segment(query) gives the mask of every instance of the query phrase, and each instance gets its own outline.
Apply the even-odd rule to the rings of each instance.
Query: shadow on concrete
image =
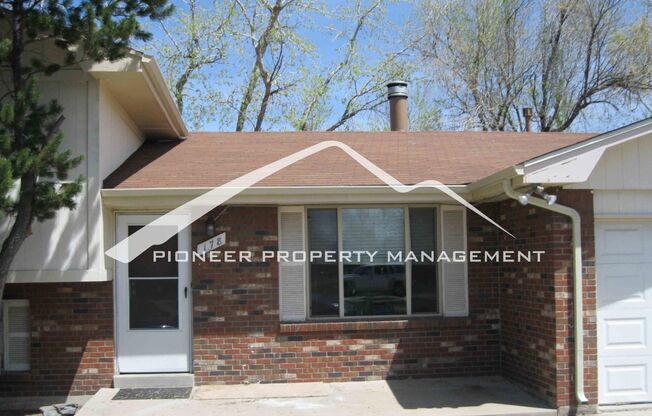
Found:
[[[462,408],[498,405],[507,405],[514,408],[533,408],[537,410],[549,409],[546,403],[530,395],[518,386],[499,376],[491,376],[487,377],[475,377],[453,378],[389,380],[386,381],[389,388],[403,409],[429,409]]]

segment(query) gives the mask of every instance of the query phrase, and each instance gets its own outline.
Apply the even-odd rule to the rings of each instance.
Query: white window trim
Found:
[[[9,355],[8,345],[9,331],[8,324],[9,326],[8,311],[9,307],[14,306],[20,306],[29,307],[29,300],[23,299],[7,299],[2,301],[3,306],[2,311],[2,328],[3,342],[2,346],[3,350],[2,352],[3,356],[3,370],[10,372],[23,372],[31,370],[31,364],[21,365],[12,365],[9,361],[8,353]],[[24,335],[29,339],[31,338],[31,333],[29,327],[28,330]]]
[[[345,309],[343,305],[344,296],[343,271],[343,262],[338,262],[339,304],[339,316],[311,316],[310,277],[311,268],[307,265],[305,269],[305,277],[306,299],[305,304],[307,321],[349,320],[364,320],[371,321],[381,319],[395,319],[421,317],[440,317],[445,316],[443,311],[444,303],[443,280],[442,275],[443,271],[442,262],[437,262],[438,312],[434,313],[412,313],[411,302],[411,261],[406,262],[406,304],[407,314],[395,315],[378,315],[344,316]],[[410,223],[409,208],[435,208],[436,238],[435,253],[439,252],[442,246],[442,230],[443,220],[442,211],[448,205],[436,204],[403,204],[399,205],[385,204],[367,205],[318,205],[304,206],[304,246],[309,248],[308,219],[308,210],[313,209],[337,209],[338,252],[343,250],[342,224],[341,211],[346,208],[404,208],[404,226],[405,252],[407,253],[411,250],[410,231],[409,227]],[[466,214],[464,220],[464,227],[466,231]],[[466,248],[466,232],[464,232],[464,239]],[[468,266],[465,261],[465,268]]]

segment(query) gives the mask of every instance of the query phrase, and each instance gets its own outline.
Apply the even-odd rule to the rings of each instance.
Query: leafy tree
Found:
[[[221,81],[225,79],[213,70],[219,65],[225,63],[228,50],[228,39],[234,36],[234,22],[236,11],[234,1],[226,4],[217,0],[203,4],[198,0],[187,0],[184,7],[177,10],[174,16],[159,23],[164,35],[160,42],[152,42],[144,47],[151,47],[161,63],[165,76],[179,109],[188,123],[196,128],[211,120],[211,115],[219,111],[218,95]]]
[[[386,16],[384,10],[389,2],[385,0],[365,1],[358,0],[350,2],[337,11],[337,15],[344,17],[349,24],[337,36],[346,40],[332,64],[323,66],[325,70],[311,69],[311,76],[301,83],[298,102],[293,103],[294,109],[289,113],[292,125],[298,130],[322,130],[331,131],[352,126],[351,120],[362,114],[374,115],[387,101],[386,81],[397,79],[407,79],[411,71],[409,66],[404,60],[404,54],[414,45],[410,42],[396,50],[386,50],[380,32],[376,27],[387,23],[382,21]],[[377,54],[381,59],[371,59],[362,53],[365,49],[370,50],[370,45],[363,43],[365,34],[373,38],[372,44],[379,47]],[[339,112],[334,112],[331,103],[339,100],[343,107]]]
[[[3,94],[0,98],[0,213],[11,225],[0,250],[0,301],[11,263],[25,239],[30,233],[32,222],[52,218],[60,208],[74,209],[76,195],[81,191],[83,178],[79,177],[71,181],[67,180],[68,172],[81,163],[82,158],[59,148],[63,138],[60,128],[64,119],[61,106],[54,100],[47,103],[42,102],[39,87],[39,77],[52,75],[64,67],[70,67],[82,61],[115,60],[125,56],[133,39],[146,40],[151,36],[142,29],[138,19],[145,18],[160,19],[172,13],[172,7],[164,0],[14,0],[0,2],[0,19],[2,23],[0,45],[0,62],[5,80]],[[43,45],[61,53],[36,54],[36,47]]]
[[[529,79],[528,88],[530,100],[542,131],[562,131],[568,129],[583,111],[591,106],[602,105],[615,109],[638,103],[652,90],[652,22],[648,13],[641,9],[637,11],[631,8],[637,3],[618,0],[589,0],[579,1],[559,0],[543,5],[540,35],[535,64],[536,70]]]
[[[261,0],[246,3],[241,0],[236,0],[244,25],[242,36],[248,40],[249,47],[253,57],[253,64],[247,76],[237,113],[236,131],[242,131],[249,117],[249,113],[252,107],[254,114],[251,120],[254,131],[261,131],[271,99],[276,95],[289,88],[294,83],[284,84],[281,80],[282,72],[286,55],[284,48],[296,35],[294,28],[289,22],[287,18],[292,11],[310,8],[311,1],[305,2],[297,0],[276,0],[272,2]],[[260,97],[254,102],[256,92]]]
[[[269,118],[267,111],[271,99],[288,87],[295,85],[292,81],[285,83],[281,69],[287,69],[288,52],[294,56],[295,47],[300,48],[300,38],[289,21],[299,13],[310,9],[312,0],[217,0],[201,3],[197,0],[184,0],[182,9],[173,18],[160,23],[165,36],[158,41],[144,46],[159,58],[169,86],[186,121],[196,128],[220,118],[222,124],[235,124],[235,130],[240,131],[257,126],[259,131],[265,118]]]
[[[392,79],[406,76],[408,72],[404,57],[409,46],[400,47],[384,42],[384,31],[388,26],[385,13],[390,0],[356,0],[336,3],[324,0],[214,0],[199,7],[194,0],[184,0],[184,10],[173,18],[165,21],[162,40],[148,45],[160,60],[170,87],[175,95],[182,98],[184,118],[196,128],[217,120],[221,126],[239,131],[248,130],[260,131],[278,128],[304,130],[333,130],[351,127],[353,120],[366,113],[374,113],[386,100],[385,82]],[[316,39],[329,39],[334,51],[323,55],[316,53]]]
[[[447,109],[455,127],[489,130],[522,130],[524,126],[520,111],[522,107],[533,107],[534,121],[541,131],[566,131],[590,110],[595,109],[603,113],[633,108],[644,103],[652,88],[652,27],[648,7],[644,1],[601,0],[452,0],[424,2],[421,6],[424,32],[428,35],[421,48],[431,74],[444,93],[438,102]]]

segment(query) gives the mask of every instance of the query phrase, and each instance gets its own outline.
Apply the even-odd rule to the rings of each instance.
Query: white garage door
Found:
[[[614,221],[612,222],[598,222],[596,226],[596,260],[598,311],[599,399],[601,404],[652,402],[652,221]]]

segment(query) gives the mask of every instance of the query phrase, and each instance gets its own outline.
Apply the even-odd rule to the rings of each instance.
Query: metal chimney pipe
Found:
[[[393,131],[407,131],[408,129],[407,89],[408,83],[404,81],[392,81],[387,84],[388,92],[388,97],[390,113],[390,129]]]
[[[526,107],[522,110],[525,121],[525,131],[530,133],[531,129],[531,128],[532,108]]]

